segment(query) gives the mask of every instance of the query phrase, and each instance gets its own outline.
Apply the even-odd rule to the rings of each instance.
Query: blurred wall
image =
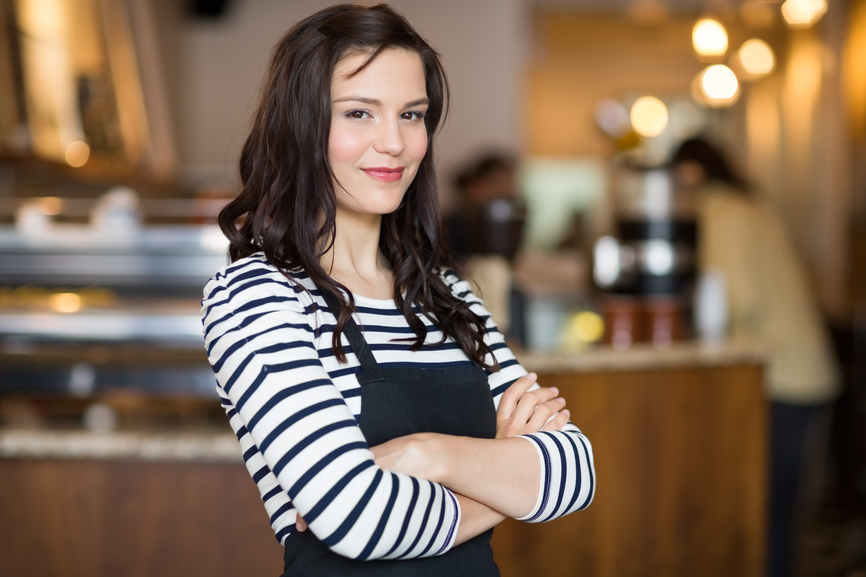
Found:
[[[232,0],[223,16],[215,20],[195,19],[184,13],[183,3],[172,0],[154,0],[177,134],[181,175],[191,189],[210,179],[236,184],[235,165],[254,107],[260,81],[273,45],[295,22],[335,2],[327,0]],[[520,149],[521,71],[528,19],[524,15],[525,0],[394,0],[390,2],[441,52],[452,88],[452,110],[438,143],[440,178],[450,179],[453,168],[479,148],[491,146]]]

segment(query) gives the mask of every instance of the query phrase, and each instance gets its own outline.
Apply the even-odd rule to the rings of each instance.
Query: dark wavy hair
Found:
[[[390,6],[383,4],[373,6],[337,5],[321,11],[296,24],[276,45],[261,91],[259,104],[239,161],[242,192],[219,213],[219,224],[230,242],[229,255],[233,262],[262,250],[269,262],[288,276],[289,271],[303,269],[321,289],[333,293],[341,304],[332,342],[338,360],[347,362],[340,336],[355,309],[354,298],[346,287],[329,276],[319,260],[333,245],[336,233],[334,175],[328,159],[328,142],[331,120],[331,82],[334,69],[343,57],[359,53],[369,55],[353,75],[361,71],[385,49],[405,49],[417,53],[422,61],[429,104],[425,120],[428,137],[427,151],[397,210],[382,217],[379,247],[394,272],[394,299],[415,335],[409,350],[420,350],[428,333],[419,315],[425,315],[443,334],[440,344],[450,337],[459,344],[472,360],[492,370],[499,370],[491,349],[484,343],[485,323],[465,302],[454,296],[437,272],[453,266],[441,240],[441,221],[434,164],[432,139],[447,111],[448,85],[437,52]],[[484,361],[488,353],[494,360],[492,365]]]

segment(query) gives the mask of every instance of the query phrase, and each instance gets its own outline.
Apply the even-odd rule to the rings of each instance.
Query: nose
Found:
[[[389,120],[383,122],[377,134],[374,143],[374,148],[377,152],[394,155],[400,154],[403,150],[404,146],[404,138],[398,121],[394,120]]]

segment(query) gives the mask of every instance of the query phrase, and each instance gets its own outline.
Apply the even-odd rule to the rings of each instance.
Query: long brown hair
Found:
[[[447,111],[448,85],[437,52],[390,6],[382,4],[374,6],[337,5],[321,11],[296,24],[276,45],[262,88],[258,109],[240,157],[239,168],[243,187],[240,195],[220,212],[219,224],[230,242],[229,253],[232,262],[262,250],[269,262],[285,273],[302,268],[321,289],[333,293],[342,304],[333,336],[333,350],[341,363],[347,360],[339,338],[355,307],[352,292],[329,276],[320,263],[321,256],[334,244],[336,201],[332,171],[328,158],[328,142],[331,120],[331,80],[335,66],[346,55],[360,52],[370,55],[353,74],[357,74],[385,49],[398,48],[416,52],[422,61],[429,104],[425,120],[428,137],[427,152],[397,211],[382,217],[379,247],[393,269],[395,301],[416,336],[409,350],[420,350],[428,333],[419,315],[425,315],[443,334],[442,341],[451,336],[473,361],[496,371],[499,363],[486,364],[485,356],[493,351],[484,343],[485,323],[460,299],[454,296],[437,272],[452,265],[441,240],[441,221],[434,164],[433,137]]]

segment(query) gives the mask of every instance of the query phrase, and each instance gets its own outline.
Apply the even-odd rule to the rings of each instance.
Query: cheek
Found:
[[[422,160],[427,151],[428,143],[426,131],[420,131],[420,133],[407,140],[406,144],[407,150],[412,158],[418,162]]]
[[[329,134],[328,150],[329,160],[333,169],[337,171],[341,165],[350,164],[358,160],[362,155],[366,148],[366,142],[350,131],[333,127]]]

